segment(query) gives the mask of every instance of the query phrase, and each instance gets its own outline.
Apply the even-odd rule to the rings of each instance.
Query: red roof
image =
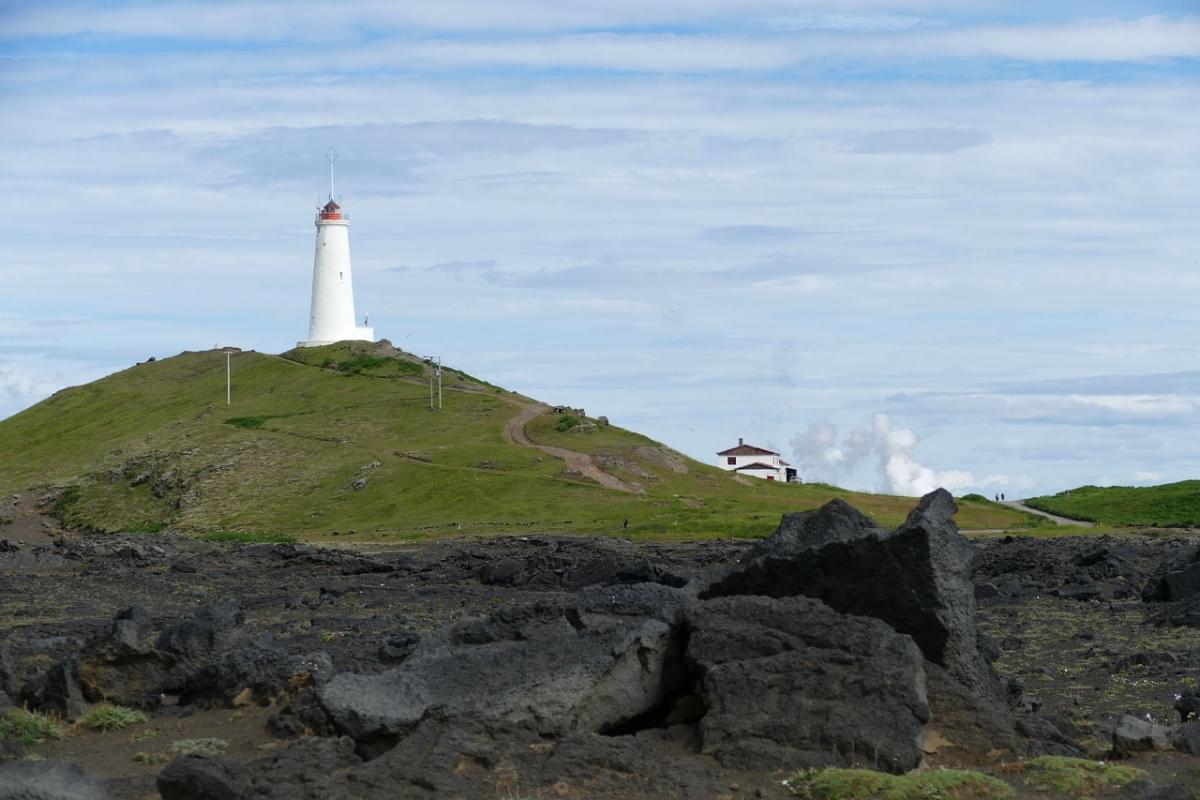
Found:
[[[739,446],[723,451],[718,452],[717,455],[721,456],[758,455],[780,455],[777,452],[749,445],[741,444]]]
[[[738,467],[733,471],[751,470],[754,469],[765,469],[775,471],[777,471],[777,468],[771,465],[759,462],[749,464]]]

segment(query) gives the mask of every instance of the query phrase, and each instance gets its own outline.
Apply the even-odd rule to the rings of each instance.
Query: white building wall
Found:
[[[763,463],[768,464],[777,469],[782,467],[781,461],[781,457],[777,455],[743,455],[741,456],[719,456],[719,466],[725,469],[729,470],[755,463]],[[728,458],[734,458],[736,463],[728,464]]]
[[[777,481],[784,481],[785,479],[783,472],[777,469],[772,468],[770,469],[746,469],[742,470],[737,474],[755,477],[763,479],[772,478]]]
[[[356,325],[354,305],[348,230],[350,221],[344,219],[330,220],[317,218],[309,334],[302,346],[326,344],[344,340],[361,340],[374,341],[373,328]]]

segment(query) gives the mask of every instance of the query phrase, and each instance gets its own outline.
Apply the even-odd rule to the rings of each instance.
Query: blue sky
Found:
[[[144,358],[227,344],[281,352],[305,336],[311,263],[311,211],[327,180],[322,152],[338,146],[338,195],[351,214],[356,296],[382,337],[548,401],[580,405],[707,461],[738,437],[782,450],[808,478],[911,494],[936,486],[1022,496],[1087,483],[1145,483],[1197,477],[1200,391],[1200,14],[1195,2],[1022,3],[924,0],[688,0],[360,2],[161,2],[0,3],[0,103],[7,137],[0,164],[10,236],[0,292],[0,416]]]

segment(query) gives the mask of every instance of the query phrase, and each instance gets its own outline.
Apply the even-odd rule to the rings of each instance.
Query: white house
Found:
[[[718,453],[718,467],[743,475],[786,482],[794,482],[798,480],[797,470],[782,459],[779,453],[767,449],[745,444],[743,439],[739,438],[737,446]]]

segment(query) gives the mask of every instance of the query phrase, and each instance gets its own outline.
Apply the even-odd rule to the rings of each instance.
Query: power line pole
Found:
[[[425,360],[431,365],[430,380],[430,409],[436,411],[442,411],[442,368],[440,356],[430,356]],[[436,376],[436,403],[435,401],[434,380]]]
[[[227,372],[227,406],[231,406],[231,351],[226,350]]]

